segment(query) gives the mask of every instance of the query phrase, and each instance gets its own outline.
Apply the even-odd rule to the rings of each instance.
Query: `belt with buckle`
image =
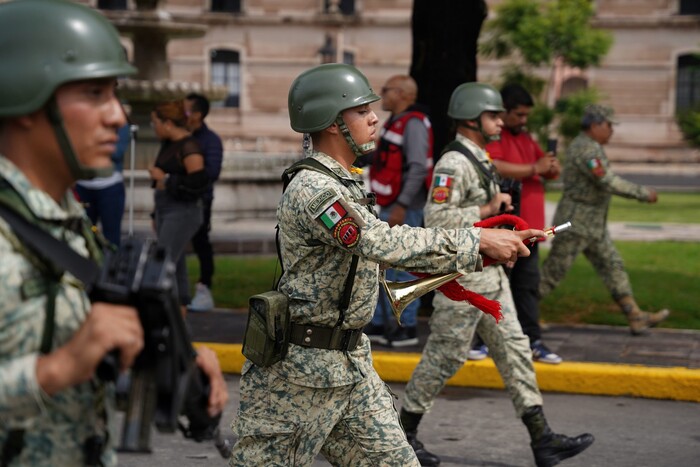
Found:
[[[354,329],[342,330],[336,327],[331,328],[312,325],[303,325],[295,323],[291,323],[290,342],[300,346],[331,350],[351,351],[356,348],[362,334],[362,329]]]

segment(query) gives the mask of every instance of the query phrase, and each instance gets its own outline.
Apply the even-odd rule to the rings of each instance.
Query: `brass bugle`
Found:
[[[387,281],[385,271],[380,277],[380,283],[387,296],[392,311],[399,325],[401,325],[400,318],[401,314],[408,304],[423,295],[442,286],[463,274],[457,272],[441,274],[426,277],[408,281],[396,282]]]
[[[423,295],[463,275],[457,272],[451,273],[439,274],[409,281],[393,282],[386,280],[386,272],[380,275],[380,283],[387,297],[393,313],[400,326],[400,318],[401,314],[408,304]],[[571,228],[571,221],[566,223],[544,230],[545,237],[551,237],[556,234]],[[538,237],[532,237],[527,241],[535,242]]]

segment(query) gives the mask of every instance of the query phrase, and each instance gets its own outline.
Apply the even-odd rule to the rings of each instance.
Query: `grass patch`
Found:
[[[700,243],[682,242],[614,242],[623,258],[638,304],[644,309],[655,311],[662,308],[670,308],[672,313],[662,327],[688,329],[700,329],[700,291],[697,286],[700,275]],[[541,315],[544,320],[550,322],[625,325],[626,320],[610,296],[606,288],[590,264],[583,256],[579,256],[563,281],[541,304]],[[550,251],[541,248],[541,259],[545,258]]]
[[[700,291],[697,284],[700,273],[700,243],[684,242],[615,242],[623,258],[639,305],[645,309],[656,310],[666,307],[673,311],[663,327],[700,330]],[[546,322],[626,325],[626,321],[598,276],[585,258],[580,256],[558,288],[540,304],[542,317]],[[213,294],[217,307],[240,309],[245,309],[250,296],[270,289],[276,269],[276,258],[272,256],[249,257],[239,256],[215,256],[216,272],[214,276]],[[197,258],[189,255],[188,263],[191,285],[197,281]],[[550,250],[541,248],[541,259],[545,258]]]
[[[222,308],[248,308],[248,298],[253,295],[270,290],[272,286],[277,264],[277,256],[215,256],[215,273],[213,277],[212,291],[216,306]],[[196,256],[190,254],[187,259],[188,272],[191,286],[194,286],[198,278],[198,264]],[[276,272],[279,274],[279,267]]]
[[[608,220],[614,222],[665,223],[695,223],[700,222],[700,193],[659,193],[659,199],[657,203],[653,204],[644,203],[634,200],[613,196],[611,201]],[[561,197],[561,191],[547,191],[545,200],[557,203]]]

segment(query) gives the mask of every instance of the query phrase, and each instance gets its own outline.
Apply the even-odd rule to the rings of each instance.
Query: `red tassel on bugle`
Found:
[[[454,301],[465,301],[485,313],[493,316],[497,323],[503,318],[501,311],[501,304],[497,301],[489,299],[479,294],[466,289],[454,279],[438,288],[446,297]],[[420,278],[429,276],[429,274],[413,272],[410,273]]]

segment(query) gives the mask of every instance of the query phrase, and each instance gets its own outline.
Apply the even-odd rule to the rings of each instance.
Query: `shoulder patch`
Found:
[[[451,188],[453,181],[453,177],[447,174],[441,173],[439,174],[435,174],[433,181],[431,192],[431,202],[438,204],[442,204],[446,202],[449,198]]]
[[[601,162],[597,157],[588,161],[587,165],[589,169],[596,177],[601,178],[605,176],[606,172]]]
[[[441,166],[438,173],[436,170],[435,174],[454,175],[455,173],[455,169],[451,167],[449,167]]]
[[[329,202],[340,198],[341,196],[337,191],[331,188],[327,188],[322,191],[314,196],[309,202],[306,207],[306,209],[310,216],[315,218],[328,207]]]
[[[331,234],[338,243],[347,248],[351,248],[358,244],[361,237],[361,228],[365,226],[365,223],[361,216],[355,211],[351,205],[342,198],[339,198],[326,207],[316,218]]]

